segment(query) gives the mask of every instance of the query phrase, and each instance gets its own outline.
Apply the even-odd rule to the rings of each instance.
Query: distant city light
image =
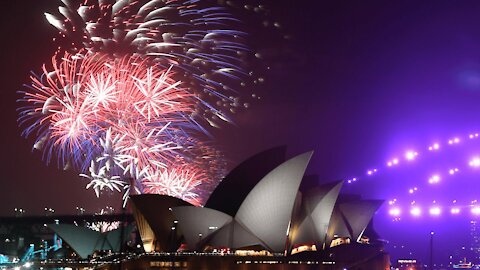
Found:
[[[453,168],[449,170],[449,174],[452,175],[453,175],[459,171],[459,169],[457,168]]]
[[[438,143],[435,143],[427,149],[430,151],[437,150],[441,147],[440,146]]]
[[[401,213],[401,209],[409,209],[410,214],[413,216],[421,215],[421,208],[417,206],[416,201],[411,201],[412,203],[407,205],[399,204],[396,199],[388,201],[390,208],[388,211],[391,216],[394,216],[394,221],[400,220]],[[444,205],[445,209],[437,205],[435,200],[430,208],[423,208],[423,214],[428,213],[433,216],[437,216],[442,214],[442,211],[449,212],[452,214],[459,214],[468,211],[461,210],[467,205],[458,205],[455,199],[452,205]],[[416,160],[418,156],[422,156],[422,152],[418,152],[413,149],[408,149],[404,152],[404,156],[394,156],[385,163],[384,164],[388,167],[393,167],[399,165],[403,161],[411,161]],[[448,168],[448,166],[445,171],[437,172],[428,177],[428,183],[432,185],[438,184],[443,180],[442,177],[446,177],[446,173],[452,176],[460,172],[460,167],[453,167]],[[458,137],[453,137],[447,141],[450,145],[462,143],[462,138],[475,139],[479,137],[479,133],[468,133]],[[477,156],[473,156],[469,161],[469,165],[472,167],[480,167],[480,152]],[[435,151],[439,150],[441,146],[441,142],[433,142],[424,150]],[[410,186],[406,191],[411,195],[411,200],[417,197],[418,188]],[[377,171],[377,169],[370,168],[363,172],[368,176],[373,176]],[[470,208],[472,214],[479,215],[480,217],[480,203],[478,208]],[[355,182],[358,178],[347,178],[346,182],[351,183]],[[469,205],[477,205],[475,201]]]
[[[397,165],[399,162],[398,158],[396,158],[392,159],[393,160],[387,162],[387,166],[390,167],[394,165]]]
[[[451,214],[459,214],[460,213],[460,209],[456,207],[455,207],[451,209]]]
[[[458,144],[460,141],[461,140],[457,137],[455,137],[455,138],[448,141],[448,144],[452,145],[453,144]]]
[[[469,163],[470,166],[473,167],[480,167],[480,158],[478,157],[474,157]]]
[[[357,179],[355,176],[354,178],[348,179],[347,178],[347,183],[351,184],[352,183],[357,181]]]
[[[408,206],[405,207],[409,208],[409,214],[413,217],[420,217],[426,212],[424,211],[428,211],[429,215],[433,217],[437,217],[442,215],[443,211],[443,207],[437,204],[435,199],[430,208],[426,209],[422,209],[422,207],[416,204],[416,201],[411,201]],[[388,214],[393,217],[393,221],[400,221],[402,214],[402,210],[403,206],[396,205],[396,201],[390,200],[389,203],[390,207],[388,210]],[[455,216],[459,215],[463,212],[462,208],[467,206],[456,206],[456,200],[454,200],[452,205],[448,208],[449,213]],[[475,216],[480,216],[480,205],[475,203],[471,203],[470,213]]]
[[[441,209],[438,207],[431,207],[429,211],[431,215],[437,216],[441,214]]]
[[[398,208],[394,208],[390,209],[389,213],[391,216],[395,216],[396,217],[400,216],[401,212],[402,211]]]
[[[405,158],[408,160],[414,160],[415,158],[418,154],[417,152],[413,151],[407,151],[405,154]]]
[[[430,177],[429,182],[431,184],[435,184],[440,182],[440,176],[438,175],[432,175],[434,176]]]
[[[421,214],[421,209],[419,207],[415,207],[411,209],[410,213],[414,216],[420,216]]]
[[[480,207],[478,206],[476,206],[471,209],[471,213],[475,215],[480,215]]]

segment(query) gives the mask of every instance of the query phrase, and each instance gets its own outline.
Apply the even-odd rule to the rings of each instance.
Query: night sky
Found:
[[[469,170],[454,180],[432,188],[426,183],[429,173],[447,169],[453,164],[465,168],[471,155],[480,154],[480,143],[466,141],[465,135],[480,130],[480,1],[287,1],[271,5],[272,14],[282,25],[278,32],[292,37],[281,42],[268,43],[264,51],[269,52],[271,68],[264,84],[256,91],[262,98],[248,110],[236,115],[235,125],[226,125],[212,133],[228,157],[231,166],[260,151],[278,145],[288,145],[290,157],[313,148],[315,153],[308,170],[308,174],[317,174],[322,182],[355,177],[364,178],[367,168],[385,168],[385,162],[396,155],[400,159],[406,149],[414,149],[422,153],[414,163],[404,164],[348,186],[343,192],[360,193],[363,197],[389,200],[396,198],[408,204],[411,200],[407,189],[417,185],[422,193],[416,200],[450,202],[454,199],[467,202],[478,198],[480,173]],[[22,1],[2,1],[2,31],[1,70],[3,86],[1,124],[2,158],[2,180],[0,215],[13,215],[15,206],[25,208],[28,214],[43,214],[43,207],[51,207],[60,213],[75,213],[75,206],[82,206],[92,213],[107,205],[120,207],[119,196],[96,198],[91,190],[85,191],[86,182],[70,171],[62,171],[53,164],[46,166],[39,153],[30,151],[34,140],[22,138],[17,124],[16,99],[31,70],[38,70],[56,50],[51,40],[57,33],[45,20],[43,13],[54,10],[61,1],[26,0]],[[449,254],[460,254],[463,246],[469,247],[468,213],[452,218],[447,211],[440,217],[403,218],[395,223],[387,214],[388,202],[375,217],[375,227],[383,238],[391,242],[386,247],[395,257],[410,256],[426,261],[430,231],[435,230],[436,262],[448,262]],[[464,136],[458,148],[444,150],[435,157],[424,148],[435,141],[443,142],[455,136]]]

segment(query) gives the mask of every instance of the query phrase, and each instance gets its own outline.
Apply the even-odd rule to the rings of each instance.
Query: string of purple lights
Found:
[[[396,198],[390,198],[388,202],[387,210],[393,221],[400,221],[405,214],[414,217],[428,216],[433,217],[437,217],[445,213],[452,215],[468,214],[476,216],[480,216],[480,205],[476,199],[465,202],[460,202],[455,199],[446,204],[442,205],[436,200],[431,201],[427,206],[423,206],[415,200],[410,200],[409,202],[405,202]],[[423,148],[423,151],[410,149],[406,150],[403,155],[398,155],[394,156],[385,162],[383,166],[377,166],[367,169],[363,177],[352,177],[346,178],[346,183],[352,185],[365,178],[373,177],[383,172],[400,166],[404,163],[411,163],[423,156],[440,152],[443,147],[453,147],[464,142],[480,139],[479,133],[471,133],[463,137],[455,137],[445,141],[443,144],[439,141],[433,143]],[[404,190],[408,195],[415,195],[419,196],[421,191],[440,184],[449,177],[453,177],[469,169],[480,169],[480,155],[476,156],[474,155],[464,164],[460,166],[451,166],[440,172],[431,173],[429,177],[427,177],[423,183],[427,188],[422,188],[419,186],[412,186]]]

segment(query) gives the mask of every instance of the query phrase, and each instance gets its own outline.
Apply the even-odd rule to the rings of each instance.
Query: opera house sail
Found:
[[[251,262],[248,256],[263,256],[261,260],[253,260],[253,262],[274,263],[301,263],[334,264],[338,266],[361,265],[370,269],[370,261],[382,266],[387,264],[388,257],[371,225],[371,220],[383,201],[379,200],[363,200],[358,196],[341,193],[343,181],[320,184],[316,176],[304,176],[313,152],[307,152],[285,160],[285,147],[277,147],[258,154],[240,164],[227,175],[204,206],[196,206],[177,198],[155,194],[132,195],[130,203],[138,233],[144,252],[136,262],[147,268],[151,266],[185,267],[199,263],[198,258],[224,258],[219,263],[225,267],[231,268],[235,265]],[[61,237],[83,258],[90,256],[95,250],[120,250],[121,241],[115,240],[122,232],[101,233],[69,225],[49,225]],[[150,261],[150,266],[144,264]]]

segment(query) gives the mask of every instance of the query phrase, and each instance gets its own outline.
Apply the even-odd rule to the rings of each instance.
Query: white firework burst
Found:
[[[97,168],[98,167],[94,161],[91,161],[91,165],[89,169],[89,175],[85,174],[80,174],[81,177],[84,177],[90,180],[86,187],[86,189],[92,188],[95,192],[96,196],[99,197],[101,192],[105,189],[112,191],[116,190],[120,193],[124,186],[129,184],[123,180],[120,176],[111,176],[105,166]]]

